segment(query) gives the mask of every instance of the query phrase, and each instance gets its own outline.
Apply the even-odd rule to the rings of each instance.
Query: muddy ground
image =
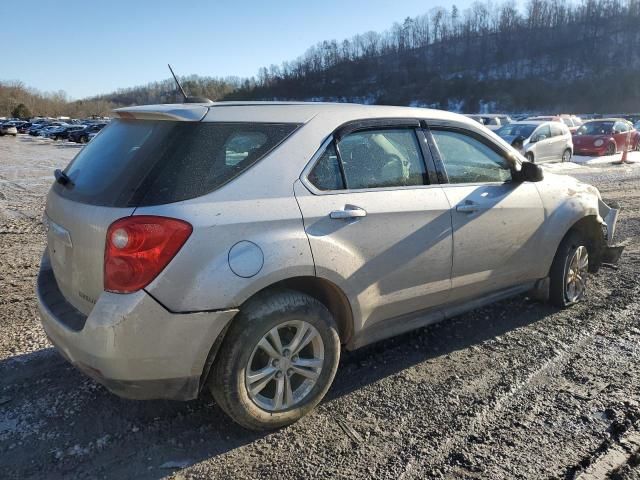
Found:
[[[606,199],[616,201],[623,208],[616,236],[629,244],[618,269],[603,269],[592,278],[587,302],[563,311],[520,297],[345,355],[328,397],[311,415],[291,427],[263,435],[246,431],[232,423],[205,393],[200,400],[184,403],[164,401],[140,402],[119,399],[68,365],[49,344],[40,326],[33,290],[44,239],[40,221],[52,170],[65,165],[80,147],[21,136],[0,138],[0,477],[5,478],[159,478],[172,475],[178,478],[477,478],[640,478],[640,323],[639,319],[640,263],[640,166],[614,166],[604,163],[596,166],[554,165],[548,169],[568,173],[595,183]]]

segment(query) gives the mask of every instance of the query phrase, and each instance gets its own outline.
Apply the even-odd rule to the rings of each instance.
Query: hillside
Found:
[[[342,41],[330,40],[316,44],[297,60],[261,68],[256,78],[216,78],[193,75],[180,78],[189,95],[208,97],[213,100],[319,100],[385,104],[427,106],[465,112],[487,111],[610,112],[640,112],[640,0],[584,0],[576,4],[561,0],[528,0],[523,9],[508,1],[502,4],[477,2],[467,10],[435,8],[423,16],[410,18],[382,33],[367,32]],[[69,116],[104,115],[119,106],[180,101],[172,79],[168,79],[76,101],[69,101],[64,92],[43,93],[27,88],[19,82],[0,82],[0,116],[9,116],[21,102],[35,115]]]
[[[52,116],[66,115],[73,117],[100,116],[109,115],[112,109],[122,106],[178,102],[183,101],[177,94],[174,79],[167,79],[141,86],[120,89],[111,93],[80,100],[69,100],[65,92],[41,92],[27,87],[20,82],[0,82],[0,116],[12,116],[16,107],[21,104],[33,115]],[[222,98],[242,85],[248,89],[250,85],[249,81],[242,81],[236,78],[222,79],[192,75],[187,77],[181,77],[181,81],[188,92],[192,95],[204,96],[214,100]]]
[[[478,3],[466,11],[435,9],[422,17],[410,18],[381,34],[370,32],[342,42],[329,41],[318,44],[294,62],[262,69],[254,87],[235,90],[226,99],[278,99],[333,100],[405,105],[424,105],[471,112],[483,109],[508,111],[537,110],[589,112],[594,111],[640,111],[640,0],[586,0],[575,6],[561,0],[530,0],[522,13],[511,3],[498,4]]]

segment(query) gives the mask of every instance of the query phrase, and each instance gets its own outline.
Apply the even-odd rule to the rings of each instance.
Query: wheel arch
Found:
[[[554,258],[563,240],[572,233],[576,232],[583,236],[587,243],[587,248],[590,258],[589,267],[589,271],[593,273],[597,271],[601,264],[601,252],[606,243],[602,228],[602,224],[597,215],[586,215],[571,224],[560,238],[554,250]]]
[[[275,282],[252,294],[240,306],[240,311],[245,306],[261,296],[284,289],[296,291],[309,295],[325,305],[336,321],[341,344],[347,344],[352,337],[354,329],[353,312],[350,301],[344,292],[334,283],[324,278],[313,276],[296,276]],[[209,353],[202,372],[200,382],[200,390],[205,386],[218,352],[234,319],[231,319],[220,334],[212,346]]]
[[[279,281],[268,286],[257,292],[245,301],[243,305],[250,301],[258,295],[263,295],[269,291],[283,289],[294,290],[309,295],[325,305],[334,318],[338,327],[340,339],[342,344],[346,344],[352,336],[354,328],[353,316],[353,312],[350,301],[344,292],[334,283],[326,279],[315,276],[298,276]]]
[[[588,215],[575,222],[563,237],[563,239],[572,232],[579,232],[587,242],[586,246],[590,257],[594,261],[590,261],[589,268],[590,273],[596,272],[599,268],[601,264],[601,253],[606,243],[601,223],[597,215]]]

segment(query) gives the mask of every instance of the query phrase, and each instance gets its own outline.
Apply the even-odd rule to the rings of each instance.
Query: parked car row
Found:
[[[567,127],[571,133],[574,133],[583,123],[582,119],[574,115],[562,114],[561,115],[543,116],[536,116],[527,118],[527,120],[550,121],[556,122],[560,122],[567,126]]]
[[[640,120],[635,125],[623,118],[608,118],[591,120],[584,122],[580,118],[573,115],[558,115],[556,116],[536,116],[510,123],[497,129],[495,133],[508,142],[531,162],[560,161],[565,162],[570,160],[574,154],[588,156],[613,155],[625,150],[640,150]]]
[[[508,124],[512,122],[512,119],[508,115],[500,114],[474,114],[472,115],[468,115],[466,116],[472,119],[483,125],[491,130],[497,130],[503,126]]]
[[[53,140],[66,140],[78,143],[88,143],[103,127],[107,125],[106,121],[88,121],[71,120],[67,121],[40,119],[34,119],[32,122],[20,120],[11,120],[0,124],[0,136],[7,135],[27,134],[34,136],[49,138]]]

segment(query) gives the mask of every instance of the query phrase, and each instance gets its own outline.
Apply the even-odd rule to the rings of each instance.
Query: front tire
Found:
[[[535,163],[535,161],[533,153],[529,152],[525,154],[525,156],[528,161],[532,163]]]
[[[292,290],[279,290],[260,295],[247,304],[234,319],[225,337],[208,381],[209,388],[218,405],[237,423],[252,430],[264,430],[277,428],[294,423],[312,410],[323,398],[331,385],[337,369],[340,353],[340,342],[335,321],[327,308],[313,297]]]
[[[605,155],[609,156],[614,155],[617,153],[617,149],[615,144],[611,143],[607,146],[607,149]]]
[[[562,162],[565,163],[570,161],[572,157],[572,154],[571,149],[567,148],[563,153],[562,158]]]
[[[550,272],[550,287],[549,296],[551,303],[558,307],[563,308],[579,302],[583,299],[586,293],[589,259],[587,244],[582,235],[574,231],[567,234],[558,247]]]

